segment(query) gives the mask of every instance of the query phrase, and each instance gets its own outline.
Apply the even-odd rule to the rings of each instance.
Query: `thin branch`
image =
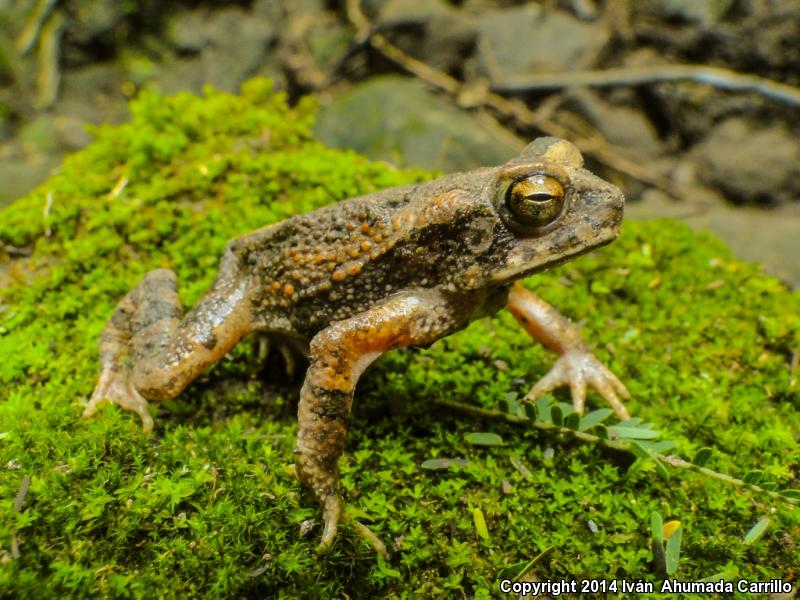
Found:
[[[64,17],[61,10],[55,10],[40,31],[38,56],[37,91],[37,103],[39,108],[50,108],[54,103],[58,96],[62,72],[60,64],[61,46],[61,40],[64,29]]]
[[[632,86],[664,82],[685,81],[692,81],[723,89],[755,92],[774,100],[791,105],[800,106],[800,89],[789,85],[752,75],[740,73],[729,69],[702,65],[651,65],[653,66],[628,67],[546,74],[538,74],[492,83],[491,87],[494,91],[509,93],[539,90],[550,90],[574,87],[597,87]]]
[[[47,19],[58,0],[39,0],[34,8],[29,14],[27,19],[16,41],[16,45],[18,52],[22,55],[27,54],[38,41],[43,24]]]
[[[612,449],[628,452],[632,452],[631,443],[623,440],[609,440],[583,431],[579,431],[556,425],[550,422],[530,419],[526,417],[453,401],[437,399],[433,401],[435,405],[485,419],[497,420],[519,425],[520,424],[573,437],[580,440]],[[746,488],[752,491],[795,506],[800,505],[800,499],[795,499],[744,481],[723,473],[694,464],[677,456],[658,453],[653,453],[652,458],[669,467],[693,471],[740,488]]]

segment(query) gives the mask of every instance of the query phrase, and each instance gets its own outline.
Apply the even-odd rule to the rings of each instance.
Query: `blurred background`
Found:
[[[0,208],[44,181],[65,156],[92,141],[90,125],[125,121],[128,102],[142,88],[200,93],[206,84],[234,93],[251,76],[268,76],[294,100],[311,93],[320,101],[316,135],[328,145],[355,149],[371,158],[448,172],[501,163],[538,135],[559,135],[579,144],[592,170],[623,187],[629,200],[629,215],[640,218],[671,215],[724,237],[741,257],[758,261],[793,286],[800,286],[800,91],[800,5],[796,0],[543,0],[536,2],[489,0],[261,0],[240,1],[0,0]]]

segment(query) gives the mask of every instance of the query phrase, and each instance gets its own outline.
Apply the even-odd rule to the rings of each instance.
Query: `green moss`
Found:
[[[370,369],[359,386],[342,474],[349,504],[396,551],[389,562],[376,557],[346,524],[329,554],[316,556],[319,525],[306,538],[299,535],[301,522],[319,518],[318,505],[292,474],[296,387],[281,385],[277,360],[260,361],[252,343],[244,343],[176,399],[159,406],[156,434],[143,436],[136,416],[108,407],[90,422],[80,421],[81,403],[91,393],[97,373],[96,340],[116,301],[153,267],[175,268],[185,303],[191,305],[211,281],[227,238],[332,201],[426,177],[323,147],[309,134],[314,109],[307,101],[292,109],[263,82],[255,81],[239,97],[209,91],[205,97],[143,95],[134,105],[130,124],[98,129],[95,143],[69,158],[49,183],[0,212],[0,244],[32,248],[33,256],[9,262],[0,274],[6,284],[0,296],[0,592],[2,596],[319,595],[489,596],[501,570],[551,549],[528,573],[541,579],[595,577],[655,578],[647,545],[651,511],[680,518],[684,529],[679,578],[693,580],[732,568],[752,580],[798,579],[800,510],[699,475],[677,473],[665,480],[646,467],[629,470],[632,457],[518,426],[489,422],[436,409],[433,400],[446,399],[496,408],[499,400],[529,387],[554,361],[503,313],[423,350],[393,352]],[[798,486],[800,397],[790,386],[789,357],[800,344],[800,298],[760,271],[733,258],[721,243],[672,221],[627,224],[619,242],[528,283],[584,326],[587,338],[634,393],[628,408],[666,433],[685,457],[704,445],[715,449],[710,467],[739,476],[756,467],[781,487]],[[501,434],[503,446],[471,447],[463,436],[477,430]],[[421,462],[434,457],[466,458],[466,465],[436,471],[419,469]],[[765,514],[773,519],[765,535],[751,546],[740,538]],[[32,478],[23,506],[15,511],[15,498],[26,474]],[[483,513],[490,538],[477,534],[475,508]]]

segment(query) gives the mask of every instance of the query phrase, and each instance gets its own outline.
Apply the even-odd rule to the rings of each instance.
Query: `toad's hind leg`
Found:
[[[84,417],[91,417],[100,405],[109,401],[139,414],[145,432],[152,429],[153,421],[149,414],[147,401],[174,397],[199,374],[217,361],[251,329],[245,283],[239,275],[238,260],[230,251],[223,259],[219,275],[211,289],[185,317],[181,320],[182,307],[177,293],[176,276],[172,271],[164,269],[149,272],[138,285],[121,300],[99,339],[101,372],[98,382],[84,413]]]
[[[300,396],[298,411],[298,438],[295,452],[297,472],[301,481],[311,487],[323,508],[324,530],[320,546],[324,549],[334,539],[342,512],[337,461],[343,450],[354,390],[359,377],[369,364],[384,352],[403,346],[426,345],[462,326],[467,320],[468,302],[461,306],[446,299],[438,293],[425,291],[399,295],[348,319],[336,322],[312,338],[310,350],[310,363]]]

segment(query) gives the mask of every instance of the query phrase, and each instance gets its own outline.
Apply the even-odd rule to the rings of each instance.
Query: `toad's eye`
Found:
[[[514,182],[506,191],[505,205],[507,209],[519,224],[530,227],[543,227],[554,221],[561,213],[565,204],[565,192],[561,183],[555,178],[545,175],[536,175]]]

